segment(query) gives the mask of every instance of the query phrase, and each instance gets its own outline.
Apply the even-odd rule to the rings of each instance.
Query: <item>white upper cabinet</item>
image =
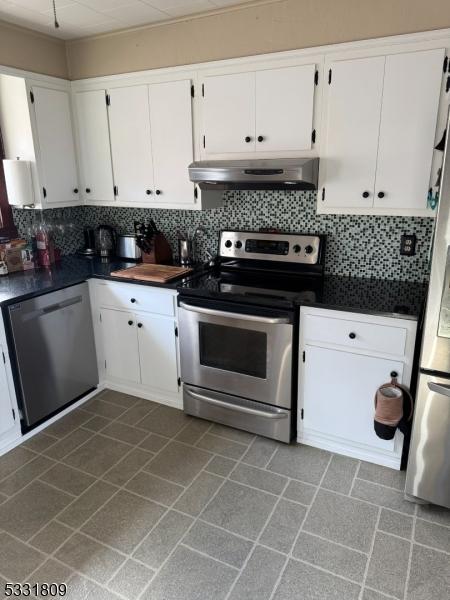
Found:
[[[0,128],[2,132],[5,159],[18,159],[30,162],[32,181],[29,187],[32,191],[29,198],[22,198],[23,204],[43,209],[79,204],[80,198],[76,157],[73,130],[70,89],[67,82],[45,82],[40,85],[34,80],[27,80],[21,77],[0,74]]]
[[[207,154],[215,154],[255,152],[255,76],[254,72],[206,77],[203,84],[204,104],[204,133],[203,144]]]
[[[191,86],[191,79],[111,88],[77,93],[77,108],[81,159],[84,183],[84,196],[86,203],[97,202],[126,206],[173,208],[201,208],[203,203],[194,196],[194,184],[189,180],[188,166],[193,160],[193,124]]]
[[[82,190],[84,199],[87,204],[94,202],[114,202],[114,188],[112,168],[108,118],[106,101],[107,97],[104,89],[100,90],[76,92],[76,105],[79,140],[80,159],[83,185]]]
[[[71,82],[77,110],[77,147],[83,184],[80,188],[84,202],[109,205],[199,210],[223,205],[223,191],[191,184],[187,167],[193,161],[320,157],[317,213],[429,216],[434,214],[427,206],[428,188],[435,183],[442,156],[433,150],[445,127],[447,98],[442,71],[443,59],[450,42],[445,32],[401,36],[392,41],[382,39],[235,59]],[[2,83],[0,78],[0,125],[7,130],[8,126],[2,120]]]
[[[221,75],[207,75],[202,82],[203,104],[203,124],[202,155],[252,154],[256,156],[269,156],[276,153],[299,153],[312,149],[315,79],[316,64],[309,64]]]
[[[256,145],[256,151],[298,151],[311,149],[312,143],[314,92],[314,80],[316,68],[314,64],[259,71],[255,73],[256,83],[256,129],[255,133]]]
[[[349,207],[368,208],[373,205],[373,200],[381,106],[384,57],[373,57],[362,59],[336,62],[332,67],[331,81],[329,96],[326,141],[326,163],[326,179],[323,184],[326,188],[326,207]],[[364,85],[355,83],[364,81]]]
[[[126,202],[142,203],[149,202],[153,193],[153,171],[148,92],[148,85],[134,86],[110,89],[108,93],[110,97],[109,113],[111,148],[116,196],[119,203]]]
[[[38,141],[38,158],[40,178],[46,205],[69,204],[76,204],[79,198],[78,179],[72,124],[70,96],[68,91],[32,86],[32,103],[34,107],[36,129]]]
[[[170,82],[158,83],[149,85],[150,125],[153,156],[154,192],[152,196],[152,205],[164,207],[173,206],[187,207],[195,203],[194,186],[189,180],[188,167],[193,160],[193,142],[191,84],[190,79]]]
[[[427,215],[427,193],[429,188],[442,78],[442,66],[445,52],[443,48],[330,61],[325,65],[329,81],[325,106],[325,138],[321,154],[318,212],[344,212],[360,214],[382,214]]]
[[[444,53],[443,49],[432,50],[386,56],[383,96],[374,204],[376,208],[386,208],[419,209],[425,207],[428,193],[440,93]]]

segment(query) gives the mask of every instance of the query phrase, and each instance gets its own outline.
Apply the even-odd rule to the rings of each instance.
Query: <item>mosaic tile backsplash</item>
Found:
[[[66,225],[63,235],[56,233],[56,241],[64,254],[74,253],[83,243],[82,231],[84,226],[95,226],[105,223],[115,226],[119,233],[132,233],[134,220],[142,221],[153,218],[158,226],[167,236],[175,255],[177,248],[177,234],[203,225],[207,234],[200,234],[197,239],[197,252],[199,261],[206,258],[206,250],[216,254],[219,232],[223,229],[242,229],[257,230],[261,227],[276,227],[284,231],[327,234],[327,243],[325,271],[329,274],[333,274],[407,281],[427,281],[429,270],[429,258],[434,219],[429,218],[377,216],[333,215],[316,215],[316,192],[273,191],[256,192],[228,192],[223,207],[204,211],[194,211],[87,206],[43,211],[44,220]],[[415,233],[417,237],[416,255],[412,257],[400,256],[400,236],[404,233]],[[34,212],[14,209],[14,217],[21,235],[28,235]],[[66,226],[70,223],[74,224],[70,229]]]

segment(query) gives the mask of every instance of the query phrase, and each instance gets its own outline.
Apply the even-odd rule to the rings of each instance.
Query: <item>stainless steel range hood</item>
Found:
[[[213,161],[205,161],[193,162],[189,167],[189,174],[190,180],[198,184],[201,190],[221,191],[232,190],[259,190],[263,189],[280,190],[317,190],[318,168],[319,158],[299,159],[269,159],[247,160]]]

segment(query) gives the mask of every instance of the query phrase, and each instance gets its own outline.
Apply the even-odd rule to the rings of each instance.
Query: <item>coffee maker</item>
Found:
[[[117,235],[116,231],[112,226],[103,224],[98,226],[96,230],[96,249],[98,254],[103,258],[108,258],[115,255],[117,246]]]
[[[91,227],[85,227],[83,231],[84,243],[84,247],[78,250],[78,254],[86,256],[94,256],[96,252],[96,242],[95,229]]]

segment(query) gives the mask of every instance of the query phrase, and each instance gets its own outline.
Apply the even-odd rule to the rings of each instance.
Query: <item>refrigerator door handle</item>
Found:
[[[428,388],[433,392],[450,397],[450,385],[440,384],[433,382],[428,382]]]

